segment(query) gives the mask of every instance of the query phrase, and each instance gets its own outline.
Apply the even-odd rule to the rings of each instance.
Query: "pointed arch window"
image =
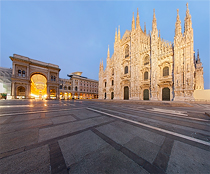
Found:
[[[112,87],[114,84],[114,80],[112,80]]]
[[[148,80],[148,73],[147,70],[144,74],[144,80]]]
[[[164,67],[163,70],[163,76],[168,76],[169,74],[169,67]]]
[[[125,58],[129,57],[129,45],[126,45],[125,48]]]
[[[144,59],[144,65],[148,65],[149,63],[149,56],[146,56]]]
[[[125,66],[124,73],[125,74],[129,73],[128,72],[128,66]]]

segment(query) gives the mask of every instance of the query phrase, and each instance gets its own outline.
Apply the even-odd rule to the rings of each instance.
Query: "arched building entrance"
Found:
[[[114,92],[111,92],[111,99],[114,99]]]
[[[56,65],[39,61],[23,56],[15,54],[9,58],[13,61],[12,76],[11,80],[12,82],[12,98],[21,98],[17,96],[22,96],[23,92],[21,92],[24,87],[25,91],[25,98],[45,98],[58,99],[59,97],[59,73],[60,69],[58,65]],[[23,88],[19,88],[22,86]]]
[[[47,96],[47,80],[45,76],[41,74],[33,74],[31,77],[31,97],[33,97],[37,99],[45,99]]]
[[[26,97],[25,91],[26,92],[24,87],[23,86],[19,86],[17,89],[17,98],[21,98],[21,99]]]
[[[165,101],[170,101],[170,89],[166,87],[162,89],[162,100]]]
[[[149,90],[147,89],[146,88],[143,92],[143,100],[149,100]]]
[[[124,88],[124,100],[129,100],[129,88],[130,87],[126,86]]]

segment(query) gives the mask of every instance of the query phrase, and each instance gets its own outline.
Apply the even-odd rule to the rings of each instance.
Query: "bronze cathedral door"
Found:
[[[124,100],[129,100],[129,90],[128,86],[125,86],[124,89]]]
[[[162,100],[165,101],[170,101],[170,89],[168,88],[163,88],[162,91]]]

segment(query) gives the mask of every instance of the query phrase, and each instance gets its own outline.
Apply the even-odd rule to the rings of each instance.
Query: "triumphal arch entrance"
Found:
[[[15,98],[26,98],[47,99],[58,99],[59,97],[59,73],[60,69],[58,65],[56,65],[35,60],[30,58],[15,54],[9,58],[11,59],[13,63],[12,76],[11,81],[12,79],[12,97]]]

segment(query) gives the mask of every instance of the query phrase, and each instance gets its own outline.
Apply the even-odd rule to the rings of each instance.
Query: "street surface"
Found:
[[[128,101],[88,100],[0,100],[0,174],[37,173],[88,173],[92,174],[97,173],[115,173],[123,174],[140,173],[144,174],[149,173],[205,173],[210,173],[210,117],[205,113],[210,113],[210,105],[204,104],[168,102]]]

